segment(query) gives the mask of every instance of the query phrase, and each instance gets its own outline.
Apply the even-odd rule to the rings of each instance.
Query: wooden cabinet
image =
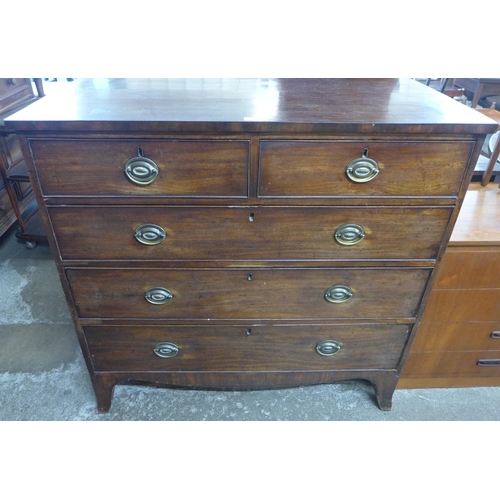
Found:
[[[36,203],[17,136],[5,126],[4,121],[10,114],[34,102],[39,96],[43,96],[43,87],[40,79],[36,79],[38,96],[35,95],[30,78],[0,78],[0,236],[6,232],[16,220],[19,224],[18,237],[24,238],[28,247],[33,247],[38,240],[46,240],[41,220],[37,214]]]
[[[500,200],[498,184],[490,184],[485,187],[475,184],[471,184],[453,233],[436,278],[420,327],[398,385],[399,388],[427,387],[459,387],[500,385]]]
[[[109,410],[114,385],[131,380],[174,386],[225,389],[256,389],[325,383],[354,378],[372,381],[380,408],[390,410],[392,395],[425,304],[434,268],[441,258],[486,133],[495,128],[495,123],[412,80],[111,80],[95,89],[91,80],[77,80],[74,102],[54,94],[27,112],[17,113],[9,123],[23,136],[23,148],[66,296],[95,390],[100,412]]]

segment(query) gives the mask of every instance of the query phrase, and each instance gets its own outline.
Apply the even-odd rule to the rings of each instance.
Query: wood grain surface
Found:
[[[99,207],[76,206],[72,207],[50,207],[49,211],[62,258],[66,260],[82,260],[203,261],[212,260],[214,265],[220,265],[220,261],[263,261],[361,259],[436,259],[442,236],[451,214],[451,208],[415,207],[376,208],[336,207],[206,207]],[[163,228],[168,236],[161,244],[149,246],[139,243],[134,236],[136,228],[143,224],[154,224]],[[342,245],[334,238],[337,228],[346,224],[355,224],[363,228],[365,237],[355,245]]]
[[[193,327],[174,326],[168,327],[85,327],[85,333],[88,340],[96,371],[112,370],[139,371],[153,370],[162,371],[232,371],[330,370],[355,369],[362,364],[365,369],[395,369],[408,336],[409,327],[404,325],[361,325],[289,326],[284,327],[251,325],[247,327],[223,326]],[[159,358],[152,350],[158,342],[172,342],[179,348],[178,354],[171,358]],[[323,356],[317,353],[316,344],[323,340],[337,340],[340,344],[340,349],[335,355]]]
[[[430,273],[429,269],[398,268],[389,270],[381,269],[197,269],[119,269],[70,269],[66,271],[79,316],[83,318],[90,318],[197,319],[209,320],[248,319],[328,319],[359,318],[398,319],[415,317],[422,293]],[[174,297],[168,304],[154,305],[147,302],[144,297],[145,292],[152,287],[163,287],[171,291]],[[328,288],[337,285],[349,286],[354,294],[345,303],[329,303],[324,296]]]

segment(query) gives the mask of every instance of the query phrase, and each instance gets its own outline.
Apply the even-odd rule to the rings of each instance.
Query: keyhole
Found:
[[[142,157],[143,155],[143,151],[141,147],[140,146],[137,150],[137,156]]]
[[[366,147],[363,151],[362,157],[366,158],[367,156],[368,158],[369,149],[367,148]]]
[[[247,276],[247,280],[250,281],[254,280],[253,279],[253,275],[252,274],[248,274]]]
[[[247,329],[246,331],[246,335],[249,336],[251,333],[251,329]]]
[[[249,216],[249,220],[250,222],[254,222],[254,213],[250,213]]]

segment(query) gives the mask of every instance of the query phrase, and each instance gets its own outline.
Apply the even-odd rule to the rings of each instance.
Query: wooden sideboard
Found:
[[[44,97],[42,79],[35,79],[38,96],[34,91],[30,78],[0,78],[0,237],[16,222],[20,225],[16,235],[26,240],[26,244],[29,248],[33,248],[37,241],[46,239],[42,223],[38,215],[34,194],[28,176],[20,145],[17,136],[5,126],[4,121],[11,114],[35,102],[40,97]]]
[[[497,128],[494,122],[413,80],[222,79],[184,80],[78,80],[71,100],[54,94],[12,117],[9,123],[22,137],[23,148],[63,286],[101,411],[109,410],[115,384],[135,380],[170,386],[221,389],[260,389],[326,383],[356,378],[372,381],[380,409],[391,409],[393,394],[424,307],[435,266],[443,254],[486,134]]]
[[[452,387],[491,386],[500,385],[500,192],[498,183],[491,183],[484,187],[476,183],[470,185],[448,247],[442,261],[417,335],[397,388]]]

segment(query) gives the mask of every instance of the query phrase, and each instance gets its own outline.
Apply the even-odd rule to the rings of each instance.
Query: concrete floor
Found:
[[[471,421],[500,420],[500,387],[485,388],[397,390],[394,395],[392,412],[381,412],[374,401],[374,390],[369,383],[354,381],[328,385],[278,390],[233,392],[184,390],[131,385],[116,386],[110,413],[97,415],[93,390],[74,331],[49,247],[40,243],[32,251],[15,238],[15,226],[0,239],[0,420],[11,421],[229,421],[430,421],[448,420]]]

